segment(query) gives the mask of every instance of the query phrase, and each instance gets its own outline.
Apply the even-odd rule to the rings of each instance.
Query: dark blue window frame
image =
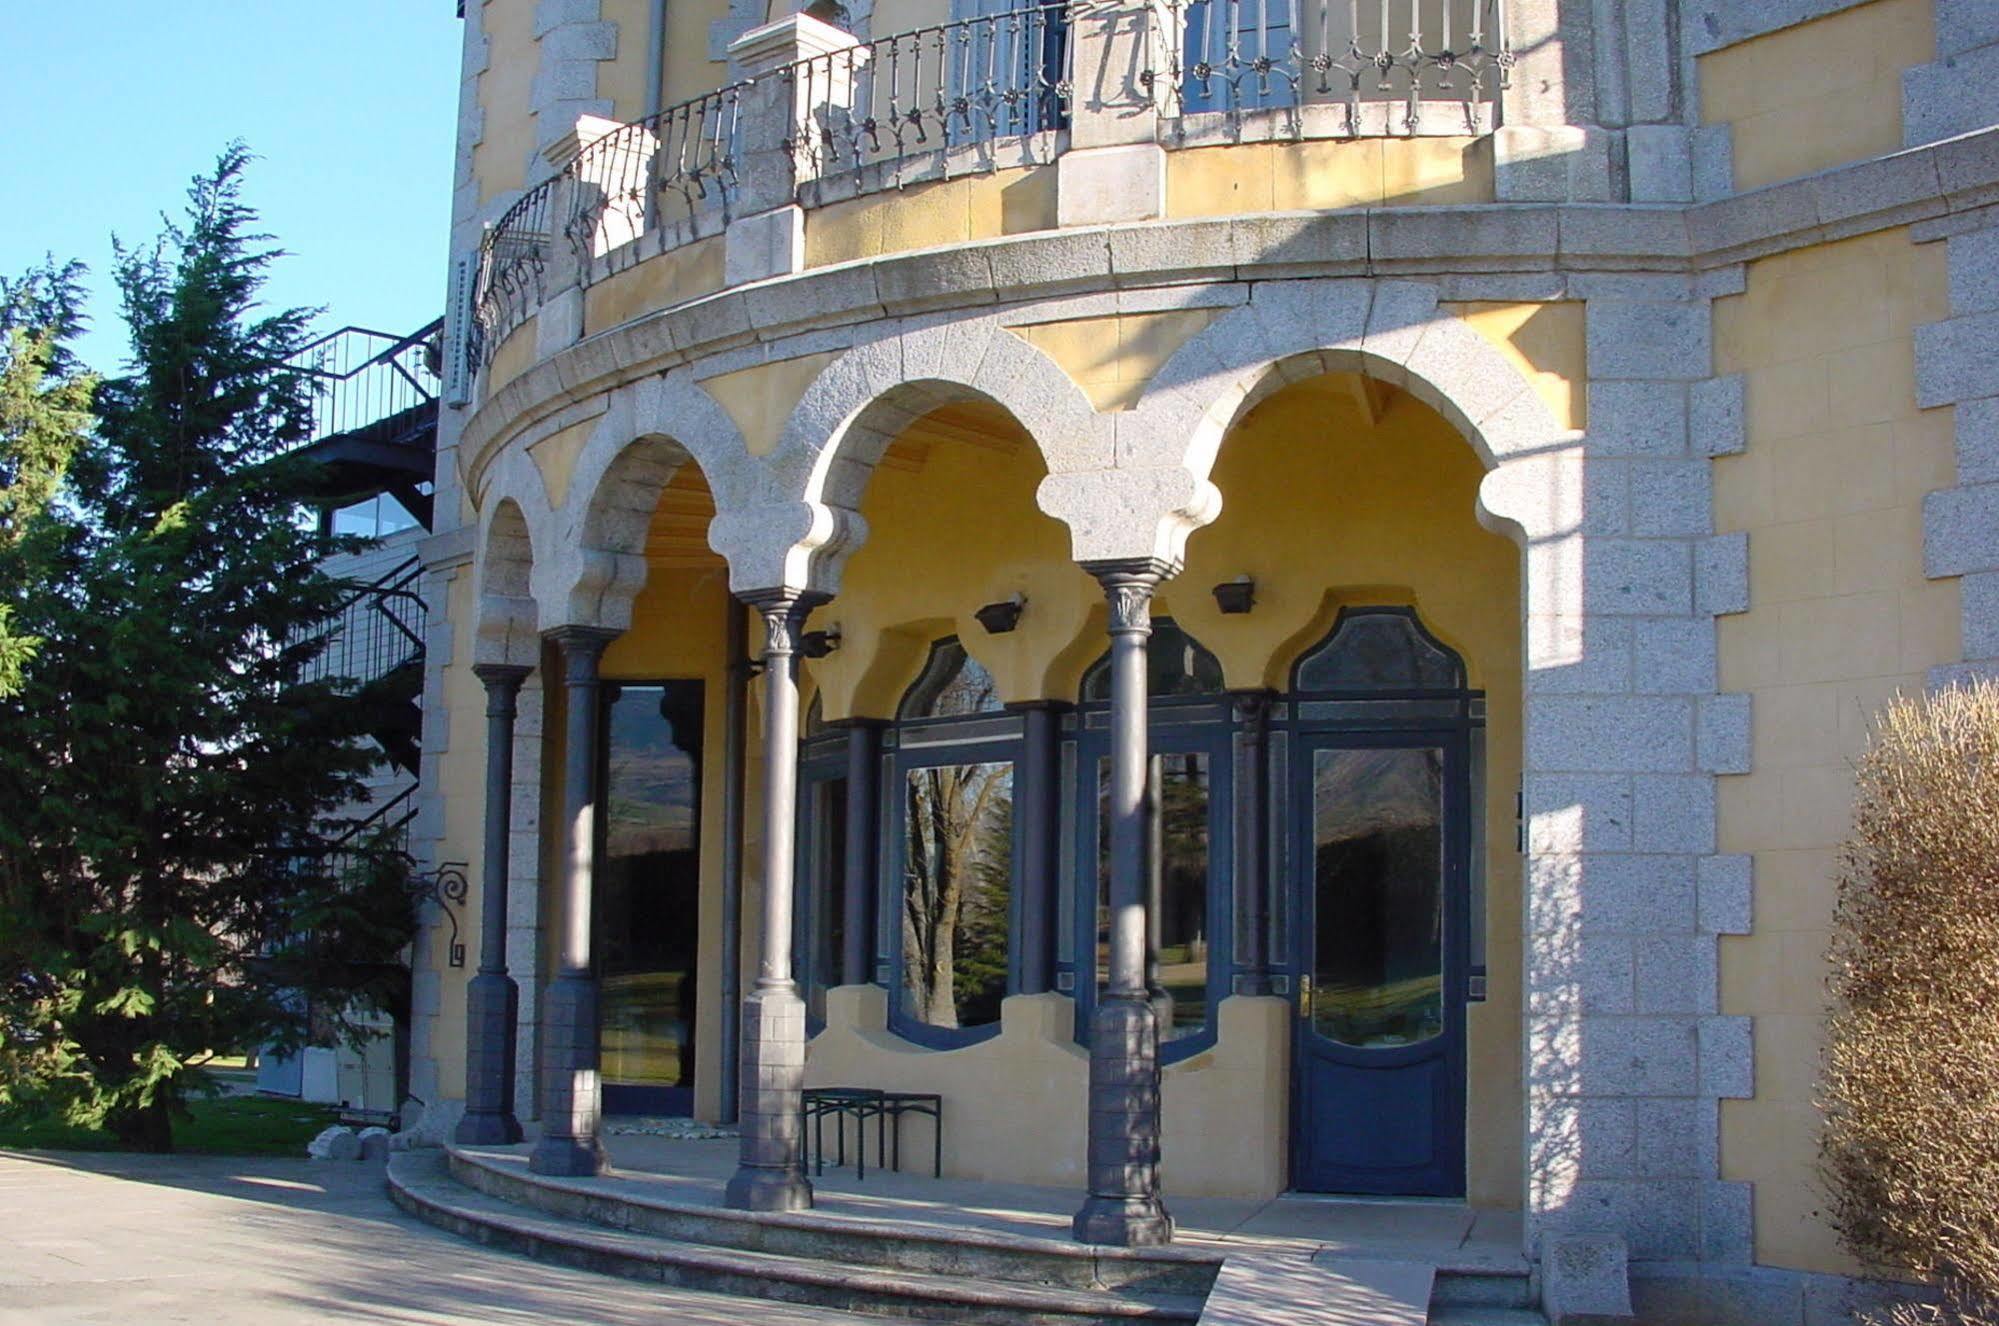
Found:
[[[1207,917],[1209,926],[1206,1020],[1198,1034],[1160,1041],[1161,1063],[1174,1063],[1213,1047],[1217,1041],[1219,1005],[1231,992],[1235,970],[1233,960],[1236,895],[1234,860],[1235,813],[1234,738],[1236,729],[1226,697],[1214,696],[1161,699],[1148,706],[1148,746],[1153,754],[1202,754],[1209,760]],[[1094,702],[1078,710],[1075,743],[1076,786],[1067,807],[1074,862],[1071,961],[1066,964],[1076,1006],[1075,1040],[1088,1046],[1097,998],[1096,960],[1099,841],[1098,762],[1109,755],[1107,705]]]

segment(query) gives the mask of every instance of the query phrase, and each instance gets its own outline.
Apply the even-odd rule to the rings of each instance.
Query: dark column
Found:
[[[1020,816],[1021,868],[1019,876],[1022,893],[1020,910],[1021,994],[1037,994],[1053,989],[1055,938],[1062,918],[1057,917],[1058,836],[1060,831],[1060,719],[1067,706],[1057,702],[1031,701],[1008,706],[1023,713],[1024,737],[1021,765],[1016,782],[1016,813]]]
[[[586,627],[565,627],[549,633],[561,652],[566,697],[564,811],[567,850],[560,899],[558,967],[542,998],[542,1133],[530,1157],[530,1168],[537,1173],[566,1176],[594,1175],[604,1169],[605,1157],[597,1132],[600,1113],[598,991],[591,965],[591,912],[595,846],[598,836],[600,742],[598,665],[603,651],[616,632]]]
[[[523,1135],[514,1107],[519,988],[509,974],[506,961],[514,733],[517,695],[530,667],[482,663],[472,669],[486,687],[487,742],[481,899],[480,906],[481,947],[479,968],[467,989],[466,1112],[453,1134],[457,1142],[468,1145],[503,1145],[519,1142]]]
[[[747,617],[743,606],[731,596],[727,600],[726,638],[727,672],[724,713],[723,834],[721,849],[722,899],[719,1011],[720,1061],[720,1120],[725,1123],[735,1124],[738,1114],[742,862],[747,734],[747,686],[754,666],[747,654]]]
[[[797,637],[806,614],[819,600],[793,590],[747,596],[765,620],[765,776],[761,940],[757,986],[743,1001],[740,1110],[741,1160],[724,1196],[729,1207],[752,1210],[798,1210],[812,1206],[812,1189],[803,1168],[800,1108],[805,1062],[805,1008],[792,976],[791,959],[798,732]]]
[[[1245,777],[1238,780],[1235,846],[1241,902],[1236,916],[1242,932],[1235,947],[1241,958],[1234,992],[1258,996],[1270,994],[1269,915],[1271,881],[1268,877],[1268,846],[1270,803],[1268,733],[1273,694],[1269,691],[1255,690],[1230,693],[1241,726],[1237,736]]]
[[[873,980],[874,929],[877,901],[876,865],[880,783],[881,721],[855,718],[847,723],[847,756],[843,936],[840,979],[846,985],[868,984]]]
[[[1084,1242],[1130,1246],[1163,1244],[1171,1240],[1173,1226],[1158,1189],[1160,1108],[1159,1033],[1157,1014],[1146,990],[1146,803],[1148,778],[1147,689],[1147,643],[1150,632],[1149,605],[1155,588],[1170,568],[1154,560],[1087,564],[1105,589],[1109,606],[1111,664],[1109,817],[1111,838],[1109,901],[1111,910],[1108,981],[1092,1023],[1088,1133],[1088,1198],[1072,1222],[1076,1239]]]

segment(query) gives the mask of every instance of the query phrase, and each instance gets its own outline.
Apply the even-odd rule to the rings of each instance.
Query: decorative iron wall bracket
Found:
[[[462,969],[466,964],[466,949],[462,939],[458,911],[462,909],[469,892],[468,862],[446,862],[421,877],[428,885],[422,896],[437,905],[450,927],[447,952],[449,967]]]

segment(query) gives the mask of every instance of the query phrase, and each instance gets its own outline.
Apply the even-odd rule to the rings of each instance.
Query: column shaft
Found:
[[[591,912],[595,849],[599,831],[600,703],[599,659],[614,633],[594,628],[568,627],[551,633],[562,654],[565,694],[564,820],[567,845],[560,900],[558,968],[543,998],[542,1134],[529,1160],[536,1173],[571,1176],[596,1174],[606,1161],[597,1131],[600,1111],[598,989],[591,967]]]
[[[467,989],[466,1112],[454,1132],[456,1142],[468,1145],[505,1145],[520,1141],[523,1134],[514,1109],[515,1046],[518,1017],[518,986],[508,973],[506,955],[514,732],[518,693],[529,667],[484,663],[473,668],[487,690],[487,741],[481,900],[480,905],[481,955],[479,969]]]
[[[765,776],[761,939],[758,982],[744,1001],[741,1059],[741,1160],[724,1196],[728,1206],[752,1210],[797,1210],[812,1206],[812,1190],[803,1168],[800,1104],[805,1068],[805,1008],[794,983],[791,963],[798,730],[797,636],[815,599],[790,590],[748,596],[765,620]]]
[[[1147,740],[1147,642],[1150,632],[1149,606],[1154,588],[1170,568],[1150,561],[1086,566],[1104,585],[1110,610],[1111,668],[1109,817],[1111,846],[1109,968],[1107,985],[1092,1022],[1088,1132],[1088,1198],[1072,1224],[1079,1241],[1130,1246],[1163,1244],[1172,1238],[1172,1221],[1160,1198],[1157,1173],[1160,1117],[1159,1022],[1146,990],[1148,745]]]

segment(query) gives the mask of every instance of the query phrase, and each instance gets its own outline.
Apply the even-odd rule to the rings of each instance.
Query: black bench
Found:
[[[941,1095],[934,1093],[898,1092],[872,1088],[821,1087],[803,1091],[801,1110],[809,1163],[815,1175],[824,1173],[823,1120],[832,1115],[836,1124],[836,1166],[846,1165],[846,1120],[853,1119],[856,1126],[856,1178],[864,1180],[866,1123],[871,1119],[876,1123],[878,1168],[885,1165],[900,1172],[900,1125],[904,1114],[917,1114],[931,1119],[933,1127],[933,1177],[941,1177]]]

